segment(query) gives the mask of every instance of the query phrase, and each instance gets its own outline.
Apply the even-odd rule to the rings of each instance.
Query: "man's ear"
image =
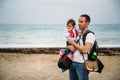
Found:
[[[88,26],[90,22],[86,22],[87,26]]]

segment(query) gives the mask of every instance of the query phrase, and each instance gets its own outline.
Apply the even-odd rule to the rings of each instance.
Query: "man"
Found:
[[[74,53],[73,62],[70,67],[69,72],[69,74],[70,80],[89,80],[88,74],[90,73],[84,70],[84,60],[87,60],[88,54],[92,47],[94,43],[95,39],[95,37],[93,33],[88,33],[86,37],[85,45],[83,45],[82,35],[81,37],[78,44],[74,42],[75,41],[71,38],[68,39],[69,43],[73,46],[66,46],[66,48],[72,50],[76,49],[76,51]],[[90,23],[90,17],[88,15],[84,14],[82,15],[81,15],[78,21],[78,23],[79,27],[83,33],[81,34],[84,34],[88,29],[88,27]]]

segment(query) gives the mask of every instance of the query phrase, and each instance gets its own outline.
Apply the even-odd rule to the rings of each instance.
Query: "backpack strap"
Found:
[[[82,37],[84,38],[82,38],[83,44],[84,46],[85,44],[86,37],[88,33],[93,33],[94,34],[92,31],[88,30],[84,33],[83,33]],[[85,62],[85,58],[82,52],[83,59]]]
[[[95,41],[92,48],[91,47],[90,54],[87,55],[90,56],[91,56],[94,51],[98,53],[98,45],[96,39]],[[87,30],[83,35],[82,41],[83,39],[83,45],[85,45],[85,43],[86,37],[88,33],[93,33],[93,34],[95,33],[89,30]],[[92,58],[88,57],[89,60]],[[84,54],[83,57],[84,59]],[[97,55],[98,55],[98,54],[97,53]]]
[[[83,35],[82,41],[83,39],[83,45],[85,45],[86,37],[88,33],[93,33],[93,34],[95,33],[89,30],[87,30]]]
[[[82,41],[83,39],[83,45],[85,45],[86,37],[88,33],[93,33],[93,34],[95,33],[89,30],[87,30],[83,35]],[[94,48],[94,52],[96,48],[96,51],[98,49],[98,45],[96,39],[92,48]],[[92,50],[92,49],[91,48],[91,50]]]
[[[92,54],[91,53],[93,53],[95,50],[98,54],[98,49],[97,51],[98,47],[96,39],[95,41],[92,48],[91,47],[90,53],[89,55],[88,53],[88,56]],[[87,30],[83,35],[82,41],[83,39],[83,45],[85,45],[86,37],[88,33],[93,33],[93,34],[95,33],[89,30]],[[85,60],[84,55],[82,53],[83,59],[84,60]],[[89,57],[88,58],[89,60]]]

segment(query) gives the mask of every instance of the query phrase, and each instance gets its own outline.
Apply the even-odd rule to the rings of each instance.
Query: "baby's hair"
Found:
[[[76,24],[74,20],[73,19],[69,19],[67,22],[67,27],[70,22],[72,25],[73,26],[77,25]]]

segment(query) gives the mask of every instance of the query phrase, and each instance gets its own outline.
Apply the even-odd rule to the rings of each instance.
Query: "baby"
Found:
[[[75,21],[73,19],[69,19],[67,23],[67,27],[66,36],[67,39],[70,37],[72,37],[74,39],[77,44],[79,39],[78,37],[82,34],[76,30],[75,25]],[[69,59],[73,60],[73,53],[75,52],[67,49],[61,49],[60,51],[59,58],[60,58],[66,53],[70,53],[67,55]],[[72,45],[67,41],[66,42],[67,47],[68,45]]]

